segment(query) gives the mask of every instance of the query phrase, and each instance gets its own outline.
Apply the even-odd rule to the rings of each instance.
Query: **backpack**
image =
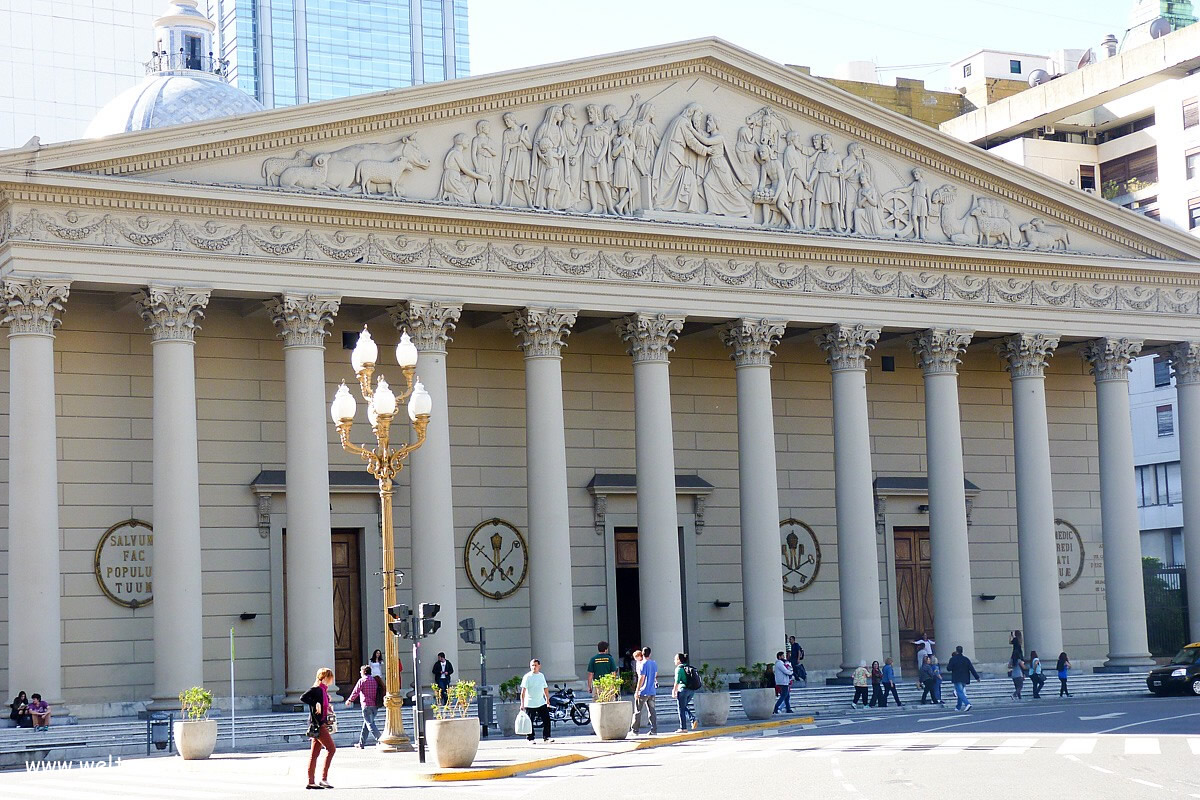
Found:
[[[694,666],[688,665],[683,666],[685,678],[685,688],[689,690],[698,690],[701,686],[701,680],[699,672]]]
[[[765,688],[773,688],[776,686],[774,670],[774,666],[772,665],[765,670],[762,685]]]

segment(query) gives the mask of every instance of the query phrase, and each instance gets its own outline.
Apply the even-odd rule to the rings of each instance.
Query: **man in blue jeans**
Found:
[[[676,732],[685,732],[696,727],[696,717],[689,707],[689,703],[694,695],[694,690],[687,687],[687,656],[683,653],[677,653],[674,658],[675,670],[674,683],[672,693],[677,702],[679,721],[679,727]]]
[[[968,711],[972,708],[965,690],[971,681],[973,676],[976,681],[981,679],[969,658],[963,654],[963,646],[956,646],[955,652],[946,665],[950,673],[957,699],[956,711]]]
[[[644,647],[642,651],[643,659],[635,691],[635,706],[630,731],[633,735],[640,735],[639,721],[642,708],[646,708],[649,716],[649,735],[657,735],[656,710],[655,706],[656,696],[656,688],[657,666],[656,662],[650,658],[651,652],[651,647]]]
[[[780,713],[781,706],[786,708],[786,713],[794,713],[790,704],[790,689],[793,678],[792,664],[784,658],[784,650],[776,653],[776,660],[773,667],[775,687],[777,698],[772,714]]]

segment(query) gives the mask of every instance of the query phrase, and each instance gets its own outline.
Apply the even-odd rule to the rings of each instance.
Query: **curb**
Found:
[[[526,762],[522,762],[494,768],[468,769],[451,772],[434,772],[424,775],[427,780],[439,782],[486,780],[503,778],[552,768],[590,759],[596,757],[576,753]]]
[[[807,716],[786,719],[766,721],[690,732],[660,737],[652,740],[645,740],[637,743],[634,750],[641,750],[678,743],[744,732],[790,727],[815,723],[815,717]]]

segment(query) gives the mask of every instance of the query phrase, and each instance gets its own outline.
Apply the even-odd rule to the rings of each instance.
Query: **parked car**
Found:
[[[1147,685],[1150,691],[1156,695],[1165,695],[1169,693],[1187,691],[1196,696],[1200,696],[1200,642],[1186,645],[1167,665],[1153,669],[1147,677]]]

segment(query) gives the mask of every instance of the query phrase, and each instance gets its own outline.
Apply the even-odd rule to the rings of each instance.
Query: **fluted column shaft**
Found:
[[[576,311],[528,308],[508,316],[508,322],[525,354],[526,405],[527,493],[529,537],[530,632],[533,656],[541,659],[543,672],[550,680],[572,681],[578,678],[575,662],[572,576],[564,414],[561,371],[562,349],[576,317]]]
[[[287,581],[287,651],[286,702],[295,702],[311,685],[317,669],[334,664],[333,588],[330,525],[328,450],[325,421],[324,337],[338,307],[339,298],[285,294],[265,304],[284,342],[287,523],[286,571]]]
[[[838,572],[842,643],[842,677],[848,677],[860,660],[872,661],[883,651],[880,607],[879,580],[866,381],[866,360],[881,331],[861,324],[845,325],[838,324],[819,332],[815,340],[826,353],[832,372],[832,384]]]
[[[929,506],[934,633],[938,655],[947,659],[960,644],[968,654],[974,652],[973,611],[959,399],[957,366],[973,332],[953,329],[929,329],[909,342],[923,371],[925,398],[925,427]]]
[[[719,332],[726,345],[732,349],[731,357],[735,364],[737,396],[739,472],[739,511],[741,527],[741,552],[745,663],[770,662],[781,644],[784,628],[784,602],[780,584],[770,579],[778,570],[780,555],[780,523],[771,380],[771,356],[785,328],[784,323],[767,320],[742,319],[722,327]]]
[[[2,323],[9,326],[10,366],[9,370],[8,537],[8,685],[12,696],[22,689],[39,692],[51,705],[62,705],[62,635],[60,548],[54,370],[54,332],[68,297],[70,282],[8,277],[4,281],[5,314]]]
[[[1184,552],[1189,564],[1195,566],[1186,572],[1190,635],[1189,641],[1200,641],[1200,341],[1178,343],[1170,349],[1169,356],[1176,380],[1178,414],[1177,431],[1179,449],[1183,514],[1183,538]]]
[[[455,546],[448,410],[448,387],[446,367],[446,349],[461,313],[462,306],[436,301],[410,300],[390,310],[397,329],[408,332],[419,353],[417,374],[432,398],[432,411],[425,444],[411,456],[410,467],[412,584],[414,603],[438,603],[442,606],[438,618],[443,623],[441,630],[421,642],[423,651],[435,657],[437,652],[444,652],[457,669],[461,669],[458,658],[456,577],[457,551]],[[428,683],[427,675],[416,676],[418,684]]]
[[[669,368],[669,353],[683,326],[683,316],[638,313],[617,321],[617,329],[633,358],[640,609],[643,642],[662,655],[660,661],[684,649],[680,570],[681,554],[679,545]]]
[[[137,296],[140,312],[152,337],[153,387],[153,478],[153,520],[155,539],[154,578],[154,686],[151,705],[156,708],[178,708],[178,693],[184,688],[203,685],[203,609],[194,342],[194,334],[209,298],[209,290],[151,286]]]
[[[1141,558],[1140,529],[1137,507],[1128,378],[1130,364],[1141,348],[1141,340],[1102,338],[1086,343],[1083,354],[1090,364],[1096,381],[1102,536],[1109,652],[1105,667],[1125,668],[1150,665]]]

